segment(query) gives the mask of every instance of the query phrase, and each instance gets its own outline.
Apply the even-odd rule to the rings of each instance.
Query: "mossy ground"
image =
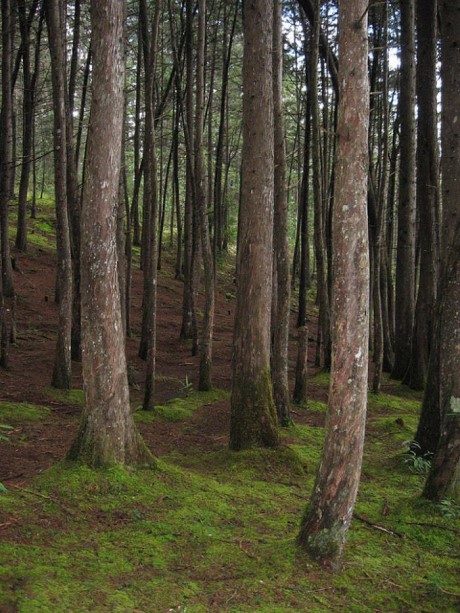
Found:
[[[72,464],[58,464],[23,489],[13,489],[0,497],[0,610],[26,613],[71,611],[150,612],[264,611],[272,613],[288,611],[457,611],[460,600],[458,581],[460,528],[455,508],[448,517],[441,507],[419,499],[424,475],[415,474],[401,459],[404,441],[410,439],[416,423],[418,400],[396,392],[370,397],[365,459],[356,511],[340,572],[330,572],[309,561],[295,546],[299,523],[311,490],[323,438],[323,428],[299,424],[282,432],[289,444],[277,449],[233,452],[223,447],[218,451],[181,454],[177,449],[162,457],[156,471],[112,469],[98,472]],[[222,393],[201,394],[193,392],[188,397],[159,407],[154,419],[174,420],[179,414],[185,428],[195,409],[222,400]],[[23,419],[40,419],[42,407],[28,408]],[[0,404],[0,422],[10,418],[8,405]],[[323,413],[322,403],[315,403],[310,410]],[[142,423],[146,414],[136,413]]]

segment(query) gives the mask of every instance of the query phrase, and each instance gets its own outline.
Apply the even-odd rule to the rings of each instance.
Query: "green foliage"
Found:
[[[0,424],[0,441],[6,441],[10,440],[8,438],[2,431],[7,430],[11,430],[12,428],[12,426],[4,424]]]
[[[4,424],[0,424],[0,441],[9,441],[9,438],[2,431],[8,430],[12,430],[12,427],[8,425]],[[6,492],[7,490],[4,485],[0,482],[0,493],[2,492]]]
[[[191,381],[189,381],[187,374],[183,382],[181,382],[182,386],[182,390],[184,394],[185,397],[188,398],[193,390],[193,385]]]
[[[424,475],[428,474],[431,467],[431,460],[433,456],[433,452],[428,452],[422,455],[419,454],[420,446],[416,441],[409,441],[410,448],[402,456],[404,464],[406,464],[412,472]]]
[[[442,499],[437,505],[437,509],[438,507],[440,513],[444,518],[451,519],[456,519],[460,518],[460,504],[451,499]]]

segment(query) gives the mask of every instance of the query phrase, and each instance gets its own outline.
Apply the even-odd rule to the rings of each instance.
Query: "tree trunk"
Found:
[[[367,211],[369,93],[368,87],[367,14],[367,0],[342,0],[339,6],[339,41],[340,59],[339,74],[340,92],[333,228],[333,331],[331,380],[325,442],[311,502],[302,522],[298,542],[311,556],[324,562],[333,562],[341,555],[347,531],[351,522],[359,481],[362,458],[367,398],[368,354],[369,265]]]
[[[156,366],[156,319],[157,285],[158,241],[158,224],[159,206],[157,172],[157,162],[155,142],[155,83],[156,61],[157,55],[159,26],[162,2],[156,4],[152,24],[151,32],[149,32],[147,5],[145,0],[141,0],[141,13],[144,48],[145,105],[146,115],[144,138],[144,191],[143,196],[144,214],[143,237],[144,235],[143,254],[144,289],[143,298],[143,334],[141,344],[144,348],[146,363],[146,375],[143,405],[143,410],[153,410],[154,406],[155,376]]]
[[[415,103],[416,70],[415,65],[415,0],[400,0],[401,20],[401,57],[400,102],[401,124],[400,179],[399,188],[398,229],[396,275],[395,330],[395,360],[391,377],[403,380],[410,366],[411,346],[414,319],[415,273],[415,224],[416,202],[416,136]]]
[[[48,0],[46,7],[46,14],[51,61],[51,71],[53,91],[54,119],[54,157],[55,179],[56,235],[57,256],[58,260],[57,281],[57,287],[59,298],[59,313],[58,334],[52,382],[52,386],[68,390],[71,386],[71,335],[72,313],[72,272],[70,234],[67,203],[67,137],[65,69],[65,46],[64,41],[65,25],[62,0]]]
[[[272,293],[276,294],[276,311],[273,315],[274,326],[273,330],[272,377],[274,399],[280,425],[287,426],[291,423],[289,403],[288,364],[288,346],[290,315],[290,280],[288,226],[288,205],[286,187],[286,158],[282,92],[283,60],[281,0],[274,0],[273,45],[274,134],[274,229],[273,233],[275,277],[277,281]]]
[[[270,376],[270,328],[271,312],[274,174],[273,112],[272,48],[273,40],[273,3],[260,0],[254,0],[244,5],[243,119],[242,181],[238,245],[236,312],[235,317],[233,371],[231,407],[230,448],[237,450],[257,446],[276,446],[279,442],[277,416],[273,400]]]
[[[212,345],[215,295],[214,282],[214,266],[209,229],[207,200],[206,195],[204,161],[203,156],[204,102],[205,52],[206,0],[199,0],[198,9],[198,42],[196,92],[195,137],[195,154],[194,158],[195,164],[195,186],[196,202],[199,218],[199,229],[203,261],[204,279],[205,303],[200,342],[199,391],[210,391],[212,384]]]
[[[411,366],[408,381],[411,388],[421,390],[425,386],[433,327],[434,307],[438,277],[438,260],[436,231],[439,183],[439,171],[437,125],[437,100],[436,70],[437,54],[436,48],[437,36],[437,2],[432,0],[417,0],[417,29],[418,35],[417,58],[417,100],[418,106],[417,125],[417,205],[419,216],[420,272],[412,346]]]
[[[94,60],[93,69],[93,101],[88,138],[87,168],[82,211],[82,292],[82,360],[85,391],[85,404],[79,434],[69,453],[69,459],[76,459],[94,467],[122,464],[152,464],[153,460],[135,427],[129,401],[129,393],[117,269],[116,228],[116,207],[118,192],[122,139],[124,66],[123,37],[124,3],[117,0],[93,0],[91,4]]]
[[[0,221],[1,243],[1,280],[3,297],[10,297],[14,295],[14,289],[8,232],[9,228],[9,214],[8,209],[10,197],[10,191],[12,171],[12,120],[13,112],[11,66],[13,29],[12,18],[12,9],[10,0],[3,0],[1,6],[2,28],[2,93],[1,116],[0,151]]]
[[[441,436],[423,494],[427,498],[438,500],[445,498],[460,500],[460,291],[460,209],[459,205],[460,179],[458,171],[460,164],[460,137],[458,127],[458,111],[460,103],[460,75],[458,69],[460,62],[460,7],[458,1],[440,0],[441,26],[441,52],[442,114],[441,120],[442,140],[442,156],[441,160],[443,213],[442,258],[439,317],[439,391],[441,414]]]

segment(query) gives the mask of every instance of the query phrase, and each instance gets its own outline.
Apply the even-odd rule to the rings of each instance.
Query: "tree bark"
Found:
[[[290,276],[288,230],[288,205],[286,187],[286,160],[285,135],[283,117],[282,83],[283,71],[282,19],[281,0],[274,0],[273,47],[274,137],[274,223],[273,237],[275,278],[277,282],[273,290],[276,295],[276,311],[273,315],[273,328],[272,377],[274,400],[280,425],[287,426],[291,424],[289,401],[288,366],[288,344],[290,317]]]
[[[231,405],[230,447],[235,450],[259,446],[276,446],[279,442],[277,417],[273,399],[270,377],[270,336],[272,277],[273,207],[274,189],[273,96],[272,63],[273,25],[273,3],[260,0],[252,0],[244,4],[243,26],[244,36],[243,85],[243,131],[242,176],[237,265],[237,292],[234,337],[233,375]]]
[[[298,542],[314,558],[329,563],[340,557],[351,520],[359,482],[363,448],[367,397],[368,355],[369,265],[367,210],[369,94],[367,60],[367,0],[342,0],[339,5],[339,49],[340,57],[339,74],[340,92],[334,209],[333,218],[333,319],[332,367],[325,443],[310,505],[302,521]]]
[[[198,41],[196,93],[195,134],[195,171],[194,175],[195,183],[196,205],[198,209],[199,221],[199,229],[203,261],[204,279],[205,303],[200,342],[199,391],[210,391],[212,384],[212,345],[215,295],[214,280],[214,263],[209,228],[207,199],[206,195],[204,161],[203,156],[204,106],[205,47],[206,23],[206,0],[199,0],[198,9]]]
[[[122,140],[124,67],[123,39],[124,3],[117,0],[92,0],[91,5],[94,61],[93,66],[93,100],[88,138],[86,182],[84,188],[82,215],[82,274],[81,279],[82,301],[82,357],[85,403],[79,434],[67,457],[95,467],[122,464],[152,464],[153,460],[135,427],[129,401],[129,394],[117,270],[116,215]]]
[[[458,127],[458,112],[460,104],[460,74],[458,68],[460,61],[460,4],[458,0],[441,0],[440,5],[441,27],[441,53],[442,113],[441,120],[442,140],[441,144],[442,154],[441,160],[443,213],[442,236],[442,261],[439,315],[439,391],[441,415],[441,436],[423,493],[425,497],[435,500],[446,498],[460,499],[460,302],[460,208],[459,204],[460,180],[458,170],[460,166],[460,135]]]
[[[415,310],[415,322],[412,343],[411,366],[407,381],[411,388],[420,390],[424,388],[427,376],[428,363],[433,330],[434,308],[438,278],[438,250],[436,225],[438,216],[437,211],[439,204],[439,169],[437,127],[437,95],[436,72],[437,52],[436,48],[437,38],[437,0],[417,0],[417,31],[418,35],[417,56],[417,102],[418,106],[417,123],[417,205],[419,216],[419,233],[420,263],[419,285]]]
[[[398,231],[396,273],[395,333],[395,359],[391,377],[403,380],[410,366],[411,350],[415,303],[415,225],[416,203],[416,135],[415,104],[416,70],[415,65],[415,0],[400,0],[401,18],[401,68],[400,91],[401,133],[399,200],[398,211]]]
[[[3,297],[10,297],[14,295],[14,289],[9,240],[9,213],[8,209],[10,196],[12,169],[12,141],[13,119],[12,82],[11,65],[13,32],[12,15],[12,8],[10,0],[3,0],[1,6],[2,28],[2,85],[0,152],[0,221],[1,243],[1,280]]]
[[[67,203],[67,134],[65,70],[65,46],[64,42],[65,26],[63,11],[64,6],[60,0],[47,0],[46,9],[46,14],[51,61],[51,71],[53,91],[54,119],[54,157],[55,179],[56,236],[57,256],[58,260],[57,281],[57,287],[59,298],[59,312],[58,335],[52,381],[52,386],[68,390],[71,386],[71,335],[72,313],[72,273],[70,232]]]

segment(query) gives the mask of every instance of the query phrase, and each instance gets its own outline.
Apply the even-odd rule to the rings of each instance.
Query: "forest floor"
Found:
[[[452,500],[435,505],[419,498],[427,465],[404,453],[416,427],[420,395],[386,378],[380,396],[369,395],[365,458],[356,511],[340,572],[322,568],[305,558],[294,545],[300,519],[307,504],[321,450],[329,375],[313,368],[314,342],[312,338],[309,400],[306,406],[291,406],[295,425],[282,431],[283,446],[275,450],[229,452],[228,445],[234,287],[232,263],[223,261],[217,294],[214,345],[213,392],[196,392],[198,359],[191,356],[190,345],[179,338],[182,302],[182,282],[173,278],[172,255],[166,248],[159,278],[156,411],[141,412],[144,364],[137,356],[140,326],[142,275],[134,269],[132,289],[132,334],[127,343],[132,408],[142,436],[159,461],[156,470],[91,470],[62,461],[76,433],[83,400],[80,364],[74,363],[72,390],[66,393],[50,388],[56,338],[57,306],[54,301],[55,265],[53,214],[50,202],[42,201],[36,221],[30,221],[29,253],[15,254],[17,302],[17,343],[10,348],[8,370],[0,370],[0,423],[11,426],[0,443],[0,481],[7,490],[0,493],[0,612],[100,612],[313,611],[457,611],[460,605],[460,509]],[[295,363],[295,327],[291,328],[291,380]]]

